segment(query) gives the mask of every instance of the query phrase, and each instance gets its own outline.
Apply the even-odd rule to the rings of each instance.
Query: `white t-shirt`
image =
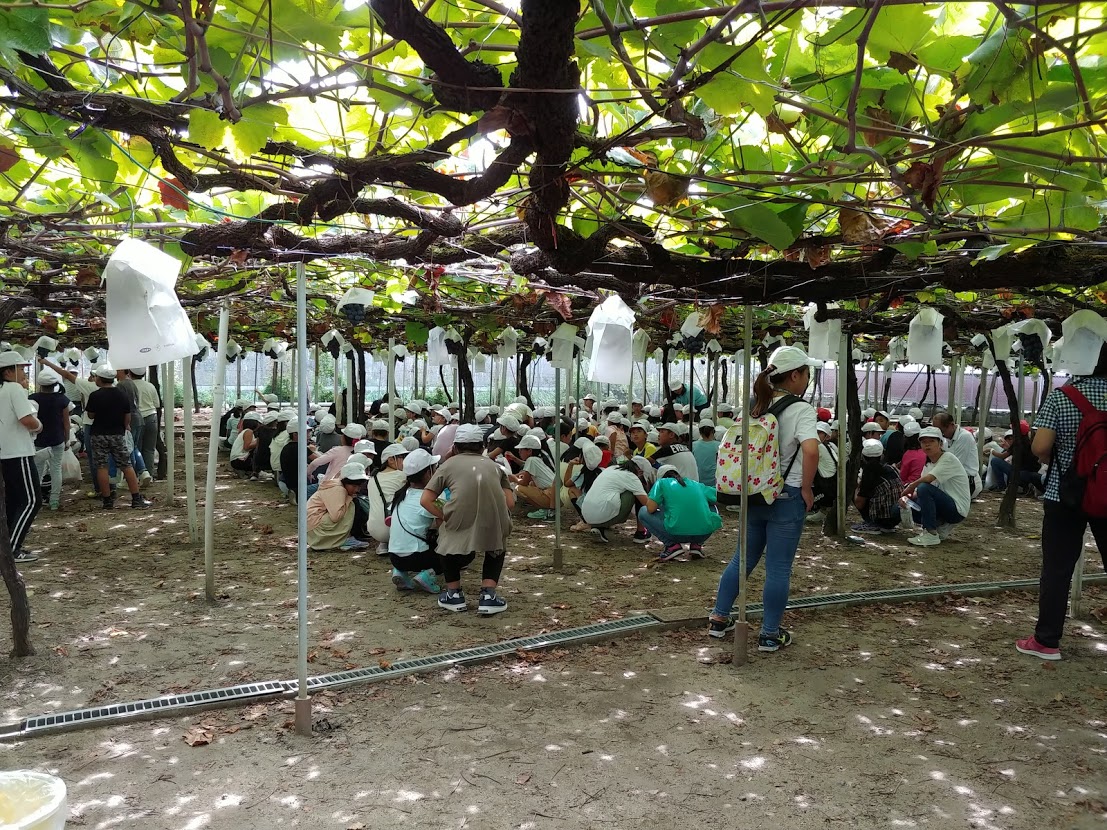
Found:
[[[21,458],[35,455],[36,451],[32,434],[19,420],[34,413],[34,409],[25,389],[18,382],[10,381],[0,384],[0,458],[5,459]]]
[[[534,485],[540,489],[547,489],[553,486],[553,471],[542,458],[533,455],[523,464],[523,470],[531,475]]]
[[[817,418],[814,408],[805,402],[791,404],[780,416],[778,434],[781,472],[790,468],[784,484],[798,488],[802,486],[804,460],[800,446],[802,442],[809,439],[818,441]],[[794,464],[792,461],[795,454]]]
[[[143,418],[156,414],[157,409],[160,407],[160,400],[157,389],[153,384],[146,380],[139,378],[133,380],[138,396],[138,405],[139,415]]]
[[[975,438],[965,429],[958,427],[953,439],[949,443],[949,447],[947,451],[960,461],[968,476],[979,478],[981,469],[981,462]]]
[[[650,459],[655,466],[670,465],[674,467],[682,477],[699,482],[699,466],[694,454],[683,444],[671,446],[675,451],[662,456],[666,448],[660,448]]]
[[[230,454],[230,460],[243,460],[248,457],[249,451],[245,449],[245,434],[249,431],[253,435],[252,431],[245,429],[236,435]]]
[[[580,504],[581,515],[586,523],[593,524],[608,522],[619,515],[621,495],[626,492],[639,496],[646,496],[641,480],[632,472],[614,467],[610,467],[603,470],[593,483]],[[694,462],[694,458],[690,452],[686,455]]]
[[[85,407],[81,417],[83,426],[91,426],[92,420],[87,413],[87,405],[89,396],[99,388],[94,382],[83,378],[77,377],[74,384],[79,395],[83,407]]]
[[[930,475],[934,476],[936,480],[934,484],[953,499],[958,513],[963,517],[967,517],[970,511],[971,501],[971,495],[967,473],[958,459],[951,452],[943,452],[937,463],[928,461],[925,465],[923,471],[923,476]]]
[[[838,467],[837,460],[837,447],[829,442],[821,442],[819,448],[819,454],[818,475],[824,478],[831,478],[836,476]]]

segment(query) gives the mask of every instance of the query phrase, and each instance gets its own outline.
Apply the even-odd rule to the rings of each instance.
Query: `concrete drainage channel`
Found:
[[[705,610],[688,607],[653,611],[617,620],[540,635],[514,639],[433,656],[397,661],[387,668],[371,667],[309,677],[309,692],[377,682],[495,660],[521,650],[530,651],[602,641],[639,632],[704,625]],[[260,703],[295,696],[298,684],[288,680],[260,682],[37,716],[0,728],[0,741],[14,741],[47,734],[156,718],[175,717],[203,710]],[[830,609],[871,604],[886,604],[915,601],[953,594],[968,597],[1036,589],[1038,580],[1018,580],[1002,582],[964,583],[914,588],[795,597],[788,605],[789,610]],[[1107,574],[1084,575],[1083,585],[1107,584]],[[747,617],[760,617],[761,603],[749,604]]]

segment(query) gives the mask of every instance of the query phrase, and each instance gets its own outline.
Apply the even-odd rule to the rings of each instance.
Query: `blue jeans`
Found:
[[[132,415],[130,431],[134,448],[131,455],[131,462],[137,476],[146,472],[146,466],[144,462],[144,458],[141,453],[142,440],[144,431],[144,421],[139,417]]]
[[[989,463],[994,477],[995,486],[1000,489],[1006,489],[1012,470],[1012,464],[1008,460],[992,457]],[[1032,485],[1038,489],[1042,489],[1042,479],[1040,474],[1035,471],[1024,470],[1019,473],[1020,484]]]
[[[788,598],[792,566],[804,525],[806,510],[800,488],[786,485],[782,496],[771,505],[750,505],[746,541],[746,579],[763,557],[765,561],[765,582],[763,590],[763,609],[761,633],[765,635],[777,635]],[[739,590],[740,567],[739,550],[735,554],[721,576],[714,614],[721,618],[729,617]]]
[[[672,534],[665,529],[664,522],[664,511],[661,506],[655,513],[650,513],[646,507],[642,506],[638,512],[638,518],[641,524],[660,541],[666,545],[685,543],[702,545],[712,534]]]
[[[926,531],[934,533],[940,523],[955,524],[962,522],[965,517],[960,515],[951,496],[932,484],[922,483],[917,487],[913,498],[919,505],[921,509],[912,511],[915,522],[920,523]]]

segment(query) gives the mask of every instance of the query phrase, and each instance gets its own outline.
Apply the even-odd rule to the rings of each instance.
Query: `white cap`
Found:
[[[676,434],[679,436],[687,436],[690,430],[688,424],[685,422],[681,422],[676,424]]]
[[[354,445],[353,452],[357,454],[363,453],[376,454],[375,444],[369,440],[361,439]]]
[[[862,418],[866,420],[870,419],[876,414],[876,410],[872,408],[867,408],[861,411]]]
[[[110,380],[115,380],[116,376],[116,370],[109,365],[103,364],[94,371],[94,374],[101,379]],[[3,359],[9,353],[0,354],[0,366],[4,366]],[[5,365],[18,365],[15,363],[9,363]],[[18,363],[24,363],[27,361],[19,360]]]
[[[656,405],[651,405],[648,410],[648,417],[659,417],[661,413],[661,408]]]
[[[903,425],[903,434],[907,437],[918,436],[921,432],[921,427],[918,422],[913,420]]]
[[[610,446],[610,441],[606,436],[600,435],[595,438],[593,442],[596,445]]]
[[[635,404],[639,404],[639,405],[643,404],[642,398],[638,396],[634,396],[631,400],[631,405]]]
[[[828,435],[832,433],[832,428],[828,422],[822,422],[818,422],[816,427],[817,431]]]
[[[478,422],[485,420],[490,414],[488,408],[480,408],[475,411],[475,420]]]
[[[37,373],[36,382],[36,386],[49,386],[57,384],[61,382],[61,378],[58,374],[48,367],[44,367]]]
[[[919,439],[932,438],[940,440],[944,438],[940,429],[931,426],[921,430],[919,434]]]
[[[719,403],[716,408],[719,414],[732,414],[734,410],[733,406],[727,403]]]
[[[668,464],[663,464],[657,470],[657,479],[660,479],[664,477],[668,474],[674,472],[679,474],[679,472],[675,466]]]
[[[585,401],[590,400],[594,402],[598,399],[592,394],[588,393],[580,400]]]
[[[697,424],[697,429],[702,429],[706,428],[715,429],[715,424],[711,420],[707,419],[702,419]]]
[[[774,375],[787,373],[806,366],[811,367],[820,365],[818,361],[811,360],[803,348],[794,345],[778,347],[772,354],[769,363],[775,370]]]
[[[373,432],[387,432],[389,428],[389,425],[387,421],[382,419],[378,419],[371,422],[370,429]]]
[[[484,443],[484,432],[480,427],[474,424],[460,424],[456,431],[454,439],[455,443],[461,443],[465,444],[474,443]]]
[[[921,420],[924,416],[923,410],[918,407],[913,407],[909,409],[909,415],[916,420]]]
[[[401,445],[410,452],[412,452],[418,449],[420,445],[418,440],[412,436],[404,437],[400,442]]]
[[[299,420],[296,418],[291,418],[286,422],[285,430],[290,433],[298,433],[299,427]],[[267,420],[272,413],[267,413],[262,419],[262,424],[272,423]],[[274,421],[276,421],[277,417],[274,417]]]
[[[638,421],[630,426],[630,430],[639,429],[644,431],[648,433],[651,429],[651,425],[647,422],[643,421]]]
[[[277,416],[278,421],[284,421],[286,422],[296,417],[296,413],[291,409],[286,409],[279,412]]]
[[[674,392],[680,390],[684,385],[683,381],[679,380],[673,380],[669,382],[669,389]]]
[[[498,419],[497,423],[502,427],[509,431],[515,431],[521,425],[519,420],[514,414],[506,413]]]
[[[369,477],[363,464],[357,462],[348,463],[342,467],[339,476],[340,480],[366,481]]]
[[[408,454],[409,450],[401,444],[393,443],[386,446],[382,452],[380,457],[382,462],[385,462],[392,458]]]
[[[611,413],[607,418],[608,424],[614,424],[619,425],[624,423],[623,417],[618,413]]]
[[[354,423],[350,423],[342,428],[342,434],[347,437],[352,439],[359,440],[365,437],[366,434],[365,429],[361,424]]]
[[[524,449],[541,450],[541,442],[539,438],[529,434],[521,438],[517,446],[518,449]]]
[[[336,425],[336,421],[334,416],[330,414],[326,414],[318,422],[317,430],[322,433],[329,434],[334,432]]]
[[[659,432],[662,430],[667,430],[675,434],[679,434],[680,429],[679,425],[673,422],[666,422],[657,428]]]
[[[880,457],[883,453],[884,448],[881,442],[877,439],[865,439],[862,445],[862,455],[866,457]]]
[[[869,421],[862,425],[861,430],[863,432],[879,432],[883,433],[886,430],[878,424],[872,421]]]
[[[416,449],[409,454],[404,460],[403,465],[403,471],[405,475],[410,476],[417,474],[440,461],[440,456],[434,455],[423,449]]]
[[[261,419],[261,423],[264,425],[270,425],[277,422],[278,418],[278,413],[274,412],[267,412]]]
[[[490,441],[500,441],[505,440],[507,436],[503,429],[497,428],[490,433],[488,437]],[[455,439],[456,442],[456,436]]]
[[[386,403],[382,403],[379,407],[379,412],[383,414],[389,414],[390,410],[390,406]]]

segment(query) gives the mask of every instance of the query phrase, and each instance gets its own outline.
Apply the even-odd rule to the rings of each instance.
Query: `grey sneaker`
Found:
[[[14,560],[19,563],[31,562],[36,561],[40,558],[38,554],[22,549],[20,549],[14,553]]]

